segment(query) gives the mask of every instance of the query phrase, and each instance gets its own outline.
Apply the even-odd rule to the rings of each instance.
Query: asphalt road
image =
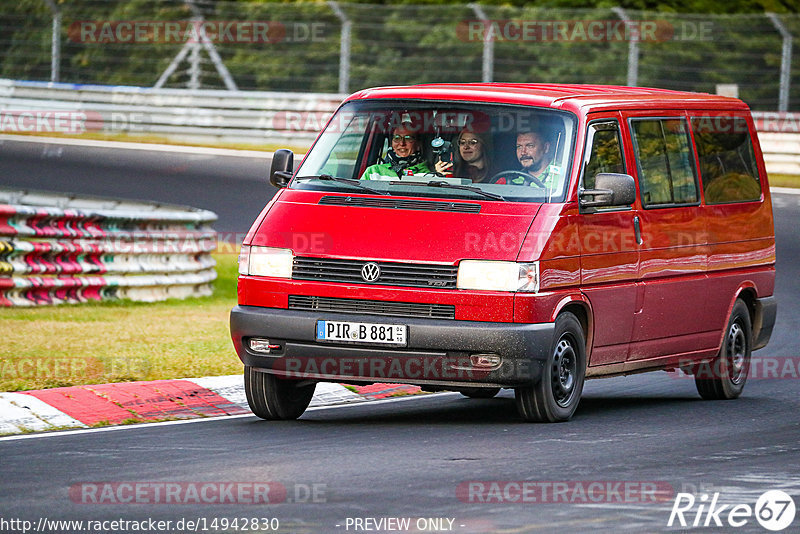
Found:
[[[715,493],[719,493],[717,505],[754,504],[766,490],[782,489],[800,505],[800,360],[794,334],[800,331],[800,314],[794,304],[800,296],[800,246],[797,239],[800,195],[774,195],[778,256],[778,321],[769,347],[754,353],[762,362],[779,361],[782,378],[750,380],[738,401],[701,401],[692,380],[664,372],[590,381],[573,421],[550,426],[519,423],[510,391],[492,400],[471,400],[450,393],[310,410],[296,422],[265,422],[249,416],[192,422],[84,431],[0,440],[0,531],[17,533],[2,519],[142,520],[173,520],[170,532],[191,531],[176,528],[177,520],[204,520],[208,532],[242,532],[241,518],[277,518],[282,532],[399,532],[355,519],[398,517],[411,519],[411,532],[435,524],[424,519],[437,518],[453,532],[618,532],[705,531],[767,532],[750,516],[743,527],[680,529],[678,522],[667,528],[676,492],[692,493],[698,502],[683,515],[690,527],[701,504],[706,512]],[[246,174],[264,166],[262,162],[216,160],[186,164],[199,172],[182,171],[170,175],[165,169],[184,160],[178,156],[168,165],[162,153],[154,162],[141,153],[130,159],[116,154],[103,160],[79,150],[63,164],[28,153],[26,148],[4,143],[0,151],[0,177],[48,190],[57,182],[82,184],[80,191],[101,194],[129,191],[137,197],[173,202],[184,187],[184,204],[228,201],[232,205],[217,212],[227,221],[242,211],[232,199],[253,197],[265,188]],[[81,503],[82,491],[105,499],[91,488],[117,488],[126,481],[151,489],[158,483],[180,483],[186,501],[193,483],[276,483],[278,503],[238,504]],[[508,502],[520,495],[511,481],[536,482],[529,497],[541,499],[542,491],[567,482],[569,490],[539,502]],[[593,481],[613,489],[597,502],[580,496]],[[645,502],[619,502],[617,481],[632,492],[627,500],[641,498]],[[28,169],[30,181],[8,173]],[[636,488],[658,488],[667,494],[641,492]],[[800,517],[785,532],[800,532]],[[222,521],[239,517],[236,529]],[[138,178],[161,170],[158,178]],[[129,185],[115,190],[124,176]],[[731,505],[720,516],[726,523]],[[187,188],[196,181],[205,188]]]
[[[265,203],[276,193],[267,178],[270,159],[266,157],[248,157],[160,151],[86,147],[66,144],[13,141],[0,137],[0,187],[95,195],[132,200],[146,200],[208,209],[218,214],[219,219],[213,227],[220,232],[242,233],[247,231]]]

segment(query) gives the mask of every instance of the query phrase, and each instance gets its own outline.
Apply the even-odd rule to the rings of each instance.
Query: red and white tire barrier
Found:
[[[8,393],[0,393],[0,435],[81,427],[116,425],[126,423],[234,415],[250,413],[245,396],[242,375],[227,376],[78,386]],[[418,393],[420,389],[415,386],[395,384],[374,384],[367,386],[346,387],[340,384],[319,383],[310,407],[323,406],[379,399],[397,395]]]
[[[31,193],[0,189],[0,306],[31,306],[123,298],[140,301],[153,301],[211,294],[211,282],[216,278],[215,263],[210,254],[216,247],[216,232],[209,226],[218,217],[206,210],[148,203],[41,193]]]

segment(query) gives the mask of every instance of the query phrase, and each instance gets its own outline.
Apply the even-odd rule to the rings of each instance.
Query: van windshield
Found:
[[[452,102],[423,102],[363,100],[350,102],[339,109],[312,148],[290,184],[290,188],[372,194],[477,199],[523,202],[562,202],[566,191],[572,158],[576,119],[571,113],[544,108]]]

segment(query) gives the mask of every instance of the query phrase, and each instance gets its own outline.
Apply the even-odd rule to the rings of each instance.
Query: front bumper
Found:
[[[235,306],[231,312],[230,325],[232,339],[237,353],[244,364],[268,372],[290,378],[358,383],[397,382],[424,385],[467,387],[511,387],[528,384],[539,378],[550,350],[555,323],[526,324],[427,319],[324,312],[312,312],[250,306]],[[316,342],[316,323],[319,319],[370,323],[403,324],[408,326],[407,346],[400,348],[360,344]],[[469,357],[475,354],[495,354],[503,357],[500,366],[491,369],[475,368]],[[266,338],[281,347],[268,355],[249,350],[247,340],[252,337]]]

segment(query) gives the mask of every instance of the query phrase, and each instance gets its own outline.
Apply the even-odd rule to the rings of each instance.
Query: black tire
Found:
[[[474,399],[488,399],[494,397],[500,392],[501,388],[470,388],[461,390],[460,389],[460,393],[466,397]]]
[[[526,422],[559,422],[568,421],[574,413],[579,403],[584,382],[586,365],[586,349],[585,336],[581,324],[574,314],[565,311],[556,318],[553,341],[548,358],[543,368],[542,376],[532,385],[515,389],[516,404],[519,414]]]
[[[737,298],[727,325],[720,350],[716,358],[710,362],[697,365],[694,369],[696,386],[701,398],[708,400],[721,400],[734,399],[740,396],[744,388],[750,368],[752,347],[752,326],[748,306],[741,300]]]
[[[266,420],[291,420],[296,419],[305,412],[314,394],[316,382],[309,385],[299,386],[297,380],[283,379],[271,374],[257,371],[245,365],[244,374],[245,391],[248,404],[255,415]]]

